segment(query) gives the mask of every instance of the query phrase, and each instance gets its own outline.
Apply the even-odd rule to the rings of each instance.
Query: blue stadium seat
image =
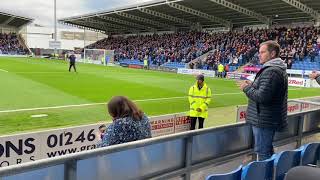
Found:
[[[262,161],[255,161],[248,164],[247,166],[243,167],[242,171],[241,180],[272,180],[273,178],[273,174],[274,158],[272,158]]]
[[[241,167],[240,165],[237,169],[231,172],[223,174],[215,174],[207,176],[206,180],[241,180],[242,165]]]
[[[288,170],[296,166],[299,166],[300,162],[301,153],[301,149],[297,149],[299,150],[289,151],[284,151],[278,154],[274,154],[271,158],[275,158],[274,165],[274,166],[276,169],[275,176],[275,180],[283,180]]]
[[[185,67],[185,63],[173,62],[170,62],[163,64],[163,67],[174,68],[184,68]]]
[[[311,59],[308,57],[304,58],[304,60],[302,61],[295,61],[292,66],[292,69],[305,70],[318,70],[320,69],[319,62],[316,61],[319,61],[320,57],[320,56],[316,56],[315,61],[317,62],[311,62]]]
[[[319,161],[320,159],[320,143],[309,143],[311,144],[307,144],[301,147],[301,165],[310,165],[308,164],[315,165],[318,159]]]

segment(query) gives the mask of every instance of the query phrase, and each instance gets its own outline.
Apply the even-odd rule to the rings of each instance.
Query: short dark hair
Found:
[[[276,55],[276,57],[279,57],[280,55],[280,45],[275,41],[270,41],[272,40],[268,41],[267,41],[260,44],[260,48],[261,47],[264,45],[266,45],[269,52],[272,53],[270,52],[275,51]]]

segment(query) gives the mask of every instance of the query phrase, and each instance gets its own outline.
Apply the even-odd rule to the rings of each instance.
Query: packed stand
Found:
[[[182,62],[187,63],[205,53],[211,50],[213,44],[212,37],[210,34],[202,32],[188,32],[184,33],[164,34],[160,35],[158,34],[142,36],[131,36],[127,38],[118,37],[113,39],[113,37],[104,39],[99,41],[94,44],[88,46],[87,48],[94,48],[111,49],[115,50],[115,60],[128,59],[142,60],[147,55],[150,59],[152,64],[160,65],[169,62]]]
[[[288,28],[282,27],[282,28],[254,30],[250,29],[245,30],[245,32],[233,32],[218,34],[215,35],[214,47],[212,49],[217,50],[208,55],[207,59],[203,63],[208,66],[213,67],[215,63],[220,63],[233,65],[238,64],[242,65],[250,61],[253,64],[258,64],[259,60],[258,55],[258,48],[261,42],[269,40],[276,40],[281,46],[281,57],[288,65],[289,70],[295,61],[302,61],[309,57],[311,62],[314,62],[317,55],[319,55],[320,46],[320,42],[318,39],[319,32],[319,28],[313,27],[306,27]]]
[[[258,55],[258,50],[260,43],[269,40],[273,40],[278,41],[282,49],[281,58],[287,62],[289,69],[295,61],[302,61],[306,58],[309,58],[311,62],[315,61],[315,57],[319,55],[320,43],[318,39],[319,32],[319,28],[313,27],[304,27],[290,28],[282,27],[271,29],[256,29],[258,30],[247,29],[243,32],[223,32],[211,34],[203,32],[190,32],[167,34],[158,34],[142,36],[131,36],[126,38],[122,37],[112,37],[101,40],[88,46],[87,48],[110,49],[115,50],[115,60],[118,61],[124,59],[142,60],[147,56],[151,64],[161,65],[167,62],[180,62],[187,63],[191,62],[192,68],[199,69],[213,69],[216,64],[242,65],[247,63],[258,64],[259,60]],[[213,50],[203,61],[191,61],[198,57],[210,51]]]
[[[13,33],[0,33],[0,54],[20,55],[28,54],[28,50],[27,49],[23,47],[23,45],[19,42],[17,34]]]

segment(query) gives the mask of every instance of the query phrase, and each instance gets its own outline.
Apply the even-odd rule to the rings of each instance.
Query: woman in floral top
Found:
[[[113,123],[108,127],[103,137],[102,142],[97,146],[102,147],[129,142],[143,139],[151,137],[151,126],[148,117],[130,100],[126,97],[122,96],[114,96],[109,102],[107,106],[108,107],[108,111],[110,115],[113,119]]]

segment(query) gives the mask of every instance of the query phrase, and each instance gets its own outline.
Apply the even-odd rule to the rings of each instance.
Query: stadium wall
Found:
[[[0,138],[0,168],[3,167],[49,158],[55,157],[68,154],[95,149],[98,142],[96,135],[98,132],[98,127],[106,123],[99,123],[88,125],[42,131],[31,133],[25,133],[16,135],[2,136]],[[152,137],[155,137],[172,134],[186,131],[190,129],[190,121],[185,112],[176,114],[172,114],[150,117],[150,122],[152,130]],[[105,124],[108,126],[110,123]]]
[[[255,160],[253,152],[253,138],[250,126],[244,123],[237,123],[223,126],[185,132],[133,142],[101,148],[90,151],[85,151],[54,158],[46,159],[15,166],[0,168],[0,177],[4,179],[27,180],[35,180],[50,179],[61,180],[65,179],[72,180],[85,180],[90,179],[94,180],[103,179],[166,179],[170,180],[193,179],[203,179],[213,172],[218,173],[223,173],[228,172],[236,168],[245,161],[250,161]],[[279,152],[285,150],[292,150],[297,148],[304,144],[320,140],[319,116],[320,110],[307,110],[309,111],[293,113],[288,116],[288,130],[280,133],[276,133],[274,140],[275,152]],[[310,99],[309,103],[320,107],[319,98],[314,99]]]
[[[7,26],[1,25],[0,26],[0,33],[18,33],[19,29]]]
[[[291,86],[296,87],[315,88],[320,88],[320,86],[316,81],[316,80],[309,79],[308,75],[313,71],[295,70],[288,69],[287,72],[289,77],[288,78],[288,85]],[[255,76],[255,74],[244,73],[232,72],[228,72],[226,77],[229,79],[244,80],[248,80],[253,81]]]
[[[0,136],[0,167],[5,167],[43,159],[52,158],[64,155],[95,149],[98,142],[98,140],[96,136],[98,132],[98,127],[106,123],[98,123],[96,124],[86,125],[73,127],[42,131],[31,133],[27,133],[5,136]],[[185,112],[181,113],[149,117],[152,131],[152,137],[163,136],[188,131],[190,128],[190,120]],[[320,99],[320,97],[311,97],[313,98],[308,98],[289,100],[288,105],[288,115],[295,115],[293,114],[309,111],[320,110],[320,106],[311,104],[307,102],[299,102],[299,100],[307,100]],[[236,117],[235,122],[245,122],[247,105],[242,105],[236,107]],[[108,126],[110,123],[105,124]]]
[[[306,98],[297,99],[292,100],[294,101],[288,101],[288,105],[287,110],[288,115],[291,115],[297,113],[313,110],[319,110],[320,108],[320,106],[311,104],[307,102],[303,102],[305,101],[315,99],[320,99],[320,96],[316,97]],[[245,122],[247,109],[247,105],[240,105],[236,107],[236,121],[239,122]]]
[[[89,31],[84,32],[84,30],[78,29],[60,29],[62,28],[58,29],[58,41],[61,41],[61,49],[69,50],[73,50],[76,48],[82,48],[97,41],[106,37],[106,35],[97,32]],[[53,37],[54,29],[52,28],[46,27],[42,27],[28,26],[27,28],[26,39],[27,45],[31,48],[38,48],[49,49],[49,41],[54,41]],[[86,38],[85,42],[84,38]]]

